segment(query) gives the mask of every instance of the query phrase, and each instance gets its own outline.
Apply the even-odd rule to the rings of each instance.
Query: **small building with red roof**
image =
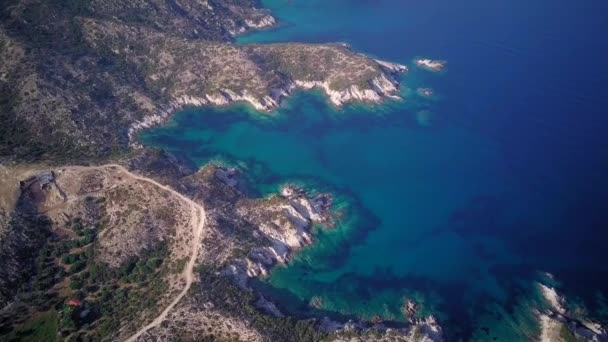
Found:
[[[79,299],[73,298],[74,299],[70,299],[67,303],[67,305],[74,307],[78,307],[82,305],[82,303]]]

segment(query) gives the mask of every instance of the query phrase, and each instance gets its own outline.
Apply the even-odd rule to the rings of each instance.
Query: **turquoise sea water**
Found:
[[[532,336],[536,328],[529,311],[537,302],[532,282],[542,277],[538,272],[551,272],[559,281],[560,291],[587,308],[594,318],[607,321],[605,296],[608,292],[608,267],[605,249],[608,242],[606,205],[608,198],[608,112],[608,42],[601,37],[608,32],[606,1],[466,1],[340,0],[271,0],[262,2],[282,21],[278,28],[240,38],[238,43],[290,41],[311,42],[347,42],[355,49],[383,59],[408,64],[420,56],[448,60],[448,71],[436,74],[414,68],[403,79],[404,102],[390,102],[376,106],[352,105],[340,110],[330,107],[319,92],[299,92],[274,114],[258,114],[242,104],[220,109],[190,109],[177,114],[169,125],[143,133],[142,141],[188,157],[200,165],[215,159],[245,168],[256,195],[269,194],[286,182],[298,182],[306,186],[335,193],[338,207],[344,210],[344,220],[332,231],[317,231],[317,244],[300,253],[288,267],[278,268],[260,287],[285,310],[312,315],[306,303],[314,296],[321,296],[326,311],[370,318],[376,314],[400,321],[399,307],[404,296],[422,303],[423,312],[436,314],[451,340],[519,340]],[[433,87],[436,97],[427,100],[415,94],[418,87]]]

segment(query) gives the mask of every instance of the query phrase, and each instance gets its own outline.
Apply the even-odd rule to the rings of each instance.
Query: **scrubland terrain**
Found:
[[[399,85],[394,75],[405,70],[402,66],[376,61],[338,44],[299,44],[237,45],[231,43],[235,34],[275,24],[274,18],[250,0],[204,1],[191,0],[147,1],[87,0],[81,1],[6,0],[0,7],[0,160],[38,161],[53,160],[59,163],[87,158],[111,158],[125,153],[136,141],[135,133],[140,129],[164,122],[173,112],[184,106],[221,105],[243,100],[261,111],[270,111],[297,88],[320,87],[329,97],[331,102],[337,105],[352,101],[378,102],[387,97],[396,97]]]

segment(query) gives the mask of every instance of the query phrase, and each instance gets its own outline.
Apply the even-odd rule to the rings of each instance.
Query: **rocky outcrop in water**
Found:
[[[313,224],[319,224],[327,227],[332,224],[332,215],[330,211],[332,200],[330,194],[319,194],[312,196],[302,189],[292,186],[285,186],[279,194],[267,199],[252,201],[247,201],[236,210],[237,214],[247,222],[256,228],[252,234],[258,241],[266,241],[266,243],[252,248],[246,257],[235,260],[227,267],[226,272],[236,277],[241,285],[245,285],[248,278],[268,275],[270,269],[277,264],[287,264],[292,257],[294,253],[313,242],[311,230]]]
[[[541,331],[540,342],[567,341],[573,340],[580,341],[604,342],[608,340],[608,330],[599,323],[591,320],[581,313],[570,312],[567,307],[567,303],[566,298],[558,294],[555,288],[539,283],[538,286],[540,293],[548,305],[548,309],[539,309],[535,313],[539,320]]]
[[[433,316],[429,316],[423,319],[420,319],[408,326],[401,328],[391,328],[379,323],[371,324],[368,322],[350,320],[345,323],[336,322],[327,318],[323,319],[321,323],[321,328],[332,333],[331,341],[345,341],[358,342],[369,341],[382,342],[386,341],[417,342],[444,342],[442,329]]]

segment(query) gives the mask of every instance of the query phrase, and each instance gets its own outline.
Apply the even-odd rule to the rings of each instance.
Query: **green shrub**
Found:
[[[87,265],[86,261],[82,260],[76,260],[78,261],[74,262],[70,268],[70,274],[75,274],[85,269],[86,265]]]

